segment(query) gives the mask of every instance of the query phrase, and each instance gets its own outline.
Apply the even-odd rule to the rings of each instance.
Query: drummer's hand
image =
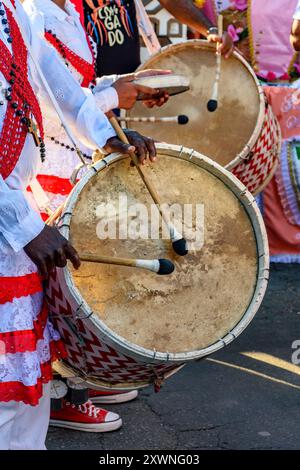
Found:
[[[80,259],[78,254],[71,244],[64,238],[56,228],[45,225],[44,229],[42,230],[40,234],[24,247],[24,251],[28,256],[37,266],[43,278],[47,278],[56,266],[61,268],[66,266],[68,258],[71,262],[76,270],[80,267]]]
[[[140,164],[145,165],[148,156],[151,162],[155,162],[157,153],[154,141],[153,139],[146,137],[142,135],[137,132],[130,130],[124,130],[125,133],[129,141],[135,148],[135,152],[138,157]]]
[[[144,164],[149,154],[150,161],[154,162],[156,158],[156,149],[153,140],[149,138],[142,136],[138,133],[133,131],[128,130],[124,130],[128,139],[130,143],[129,145],[124,143],[117,137],[113,137],[108,140],[103,150],[108,153],[115,153],[128,154],[135,153],[137,156],[141,164]]]
[[[155,106],[160,107],[164,105],[169,99],[169,94],[164,91],[158,90],[158,94],[156,98],[154,99],[143,100],[143,104],[147,107],[149,108],[153,108]]]
[[[129,154],[136,151],[136,150],[134,145],[129,145],[124,143],[116,136],[107,140],[106,144],[103,148],[107,155],[108,154],[114,153]]]
[[[159,95],[158,91],[150,87],[133,83],[134,78],[130,76],[124,76],[120,78],[112,85],[116,90],[118,95],[119,101],[119,108],[127,110],[131,109],[135,104],[140,95],[146,99],[155,99]]]
[[[226,59],[230,57],[232,54],[234,50],[234,43],[231,37],[228,33],[229,32],[224,32],[222,39],[217,35],[212,34],[207,36],[207,38],[208,42],[217,43],[218,41],[219,45],[218,50],[220,51],[222,55],[224,55]]]

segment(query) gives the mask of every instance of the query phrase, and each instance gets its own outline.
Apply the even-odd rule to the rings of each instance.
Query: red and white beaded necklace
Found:
[[[0,173],[5,180],[13,170],[22,152],[28,132],[33,133],[37,145],[39,145],[42,159],[45,157],[45,150],[43,124],[42,116],[39,104],[28,78],[28,53],[20,31],[11,11],[0,1],[0,20],[8,37],[7,42],[12,46],[12,54],[2,40],[0,40],[0,70],[3,75],[10,85],[5,92],[5,98],[7,101],[7,108],[0,137]],[[37,135],[35,120],[40,136]],[[14,0],[12,5],[15,7]]]
[[[56,49],[59,54],[63,59],[68,67],[72,65],[74,68],[83,78],[81,85],[84,87],[88,87],[95,84],[96,77],[95,66],[95,59],[94,52],[89,41],[88,36],[86,39],[91,52],[93,59],[91,64],[82,58],[66,46],[57,36],[57,35],[50,30],[45,30],[45,39]]]

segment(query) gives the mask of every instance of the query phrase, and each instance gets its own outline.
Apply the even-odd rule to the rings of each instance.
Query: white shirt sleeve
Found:
[[[120,76],[115,74],[113,75],[107,75],[102,77],[98,77],[96,80],[96,85],[94,88],[95,92],[101,91],[109,87],[111,87],[114,82],[117,81]]]
[[[116,90],[112,85],[119,77],[118,75],[112,75],[108,76],[104,76],[96,79],[96,86],[92,90],[98,107],[105,113],[116,108],[118,108],[119,104],[119,99],[118,94]]]
[[[295,20],[300,20],[300,0],[299,0],[293,17]]]
[[[44,227],[44,223],[39,214],[34,211],[30,206],[21,190],[11,189],[6,183],[0,174],[0,232],[15,252],[18,252],[40,233]]]
[[[111,110],[115,109],[119,107],[119,99],[118,94],[115,88],[113,87],[108,87],[101,91],[99,91],[95,93],[93,89],[93,93],[98,107],[104,113],[106,113]]]

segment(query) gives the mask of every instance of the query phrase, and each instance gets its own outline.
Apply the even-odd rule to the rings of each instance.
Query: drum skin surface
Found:
[[[186,115],[190,121],[184,125],[173,123],[147,123],[135,122],[132,126],[142,134],[151,136],[158,141],[191,147],[212,159],[235,174],[254,195],[260,192],[270,180],[276,169],[281,148],[281,136],[278,123],[273,114],[271,107],[267,105],[263,90],[258,81],[253,70],[237,51],[228,59],[222,61],[219,89],[218,107],[215,112],[208,112],[207,104],[211,97],[216,71],[216,63],[215,46],[201,40],[193,40],[165,47],[158,53],[148,59],[140,68],[141,70],[154,68],[169,69],[190,79],[190,87],[189,91],[169,99],[168,103],[161,108],[149,109],[139,102],[132,110],[127,112],[127,117],[156,117]]]
[[[152,259],[167,258],[175,262],[176,268],[172,275],[162,277],[147,271],[122,267],[85,263],[79,271],[73,273],[74,282],[90,306],[108,327],[127,340],[147,349],[176,353],[202,349],[215,342],[238,323],[249,304],[255,288],[257,273],[257,249],[251,222],[239,201],[221,181],[195,165],[171,157],[161,156],[156,164],[151,167],[150,176],[163,201],[172,204],[183,203],[204,204],[204,248],[184,257],[175,256],[169,240],[100,240],[95,236],[97,223],[96,208],[103,203],[118,205],[119,191],[127,195],[129,203],[143,203],[150,210],[152,201],[134,167],[129,169],[127,160],[117,163],[93,178],[82,193],[73,213],[70,231],[70,241],[80,252],[99,253],[114,256]],[[168,168],[173,169],[171,178]]]
[[[129,206],[136,203],[143,204],[151,214],[152,201],[135,168],[130,167],[128,158],[120,156],[107,157],[108,164],[99,161],[95,166],[99,173],[91,170],[72,191],[60,223],[62,232],[73,244],[80,253],[101,254],[108,256],[152,259],[167,258],[174,262],[176,269],[170,276],[162,276],[140,269],[90,263],[84,263],[78,272],[70,268],[60,269],[50,282],[47,296],[54,318],[54,323],[69,344],[71,355],[66,364],[84,376],[114,384],[119,388],[122,381],[137,386],[148,384],[158,375],[165,376],[189,360],[205,356],[231,342],[247,325],[256,313],[266,289],[268,273],[268,251],[264,229],[255,201],[236,178],[210,160],[190,150],[166,145],[158,145],[158,160],[146,169],[163,202],[171,204],[189,204],[203,206],[203,246],[184,257],[177,256],[172,250],[170,241],[165,239],[113,239],[100,240],[96,235],[99,216],[97,209],[103,203],[119,209],[119,193],[127,196]],[[119,354],[121,364],[114,373],[115,358]],[[193,226],[197,223],[194,212]],[[101,348],[98,359],[96,351]],[[80,357],[80,350],[85,358]]]
[[[189,119],[189,123],[185,125],[175,125],[174,123],[152,124],[134,123],[136,130],[160,141],[191,147],[214,160],[224,167],[230,163],[244,148],[250,139],[256,127],[260,111],[260,99],[256,80],[247,67],[239,59],[237,55],[222,61],[221,76],[219,88],[219,106],[215,112],[208,112],[207,103],[211,97],[212,89],[216,72],[216,63],[215,48],[202,41],[188,41],[177,45],[165,48],[159,53],[148,59],[142,68],[157,68],[168,69],[186,76],[190,78],[190,90],[180,95],[170,98],[168,103],[162,109],[156,108],[148,109],[141,104],[137,104],[132,111],[128,112],[128,116],[165,116],[186,115]]]

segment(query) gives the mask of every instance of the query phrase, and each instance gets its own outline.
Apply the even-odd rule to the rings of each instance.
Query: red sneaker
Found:
[[[64,400],[62,409],[57,411],[51,411],[50,421],[50,425],[58,427],[88,432],[107,432],[119,429],[122,425],[122,421],[118,414],[107,411],[97,407],[89,400],[89,401],[82,405],[77,406],[65,401]]]
[[[90,401],[96,404],[108,404],[123,403],[131,401],[135,399],[138,395],[138,391],[134,390],[126,392],[118,391],[101,391],[97,390],[89,389],[89,395]]]

